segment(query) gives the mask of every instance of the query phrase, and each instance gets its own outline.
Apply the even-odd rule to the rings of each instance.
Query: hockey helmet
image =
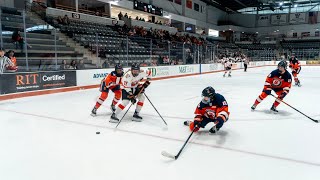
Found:
[[[215,96],[216,92],[215,94],[215,89],[213,87],[210,86],[206,87],[204,90],[203,88],[202,95],[204,99],[202,100],[208,102],[208,100],[213,100]],[[209,97],[209,99],[205,99],[205,97]]]
[[[115,67],[115,71],[119,69],[122,70],[123,70],[123,68],[121,64],[116,64]]]
[[[132,74],[134,77],[138,76],[140,72],[140,68],[139,64],[135,63],[134,62],[131,66],[131,70]]]
[[[284,67],[282,68],[287,69],[287,62],[284,60],[283,60],[278,63],[278,67]]]
[[[123,75],[123,68],[121,64],[116,64],[115,67],[115,71],[118,77],[124,76]]]

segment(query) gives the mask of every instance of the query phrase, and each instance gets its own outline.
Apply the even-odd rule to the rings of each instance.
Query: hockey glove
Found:
[[[140,84],[136,87],[134,95],[137,96],[140,92],[140,94],[144,93],[144,89],[143,84]]]
[[[148,80],[144,82],[143,87],[146,89],[150,84],[150,80],[149,82]]]
[[[201,123],[202,119],[203,119],[201,115],[196,115],[194,118],[194,126],[197,127],[201,127]]]
[[[283,99],[287,94],[288,93],[284,91],[284,92],[281,93],[278,97],[279,99]]]
[[[136,101],[135,97],[131,91],[129,93],[128,91],[128,95],[127,98],[132,102],[130,103],[135,104],[137,100]]]
[[[271,94],[271,90],[263,90],[263,92],[264,92],[268,95],[269,95]]]

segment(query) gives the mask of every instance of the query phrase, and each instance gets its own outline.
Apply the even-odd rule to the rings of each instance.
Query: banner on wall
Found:
[[[1,88],[0,90],[1,94],[5,94],[30,91],[38,90],[51,89],[65,87],[76,86],[76,72],[74,71],[60,71],[58,72],[45,72],[23,73],[3,74],[0,76],[1,80]]]
[[[309,37],[310,36],[310,32],[302,32],[301,35],[301,37]]]
[[[192,0],[187,0],[186,3],[186,7],[192,9],[192,4],[193,4]]]
[[[309,12],[308,15],[309,15],[308,18],[308,23],[311,24],[316,24],[317,22],[318,16],[318,12]]]
[[[279,14],[275,15],[271,15],[271,24],[273,25],[277,25],[286,24],[287,22],[287,14]]]
[[[270,23],[270,16],[268,15],[259,15],[258,20],[258,26],[268,26]]]
[[[292,24],[306,23],[306,13],[292,13],[294,14],[290,14],[290,18],[289,22]]]

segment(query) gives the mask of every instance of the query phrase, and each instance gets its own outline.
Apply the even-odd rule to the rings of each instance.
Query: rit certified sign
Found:
[[[37,73],[33,74],[28,74],[20,75],[16,75],[16,84],[17,86],[30,85],[35,85],[39,83],[39,81],[38,83],[40,75]]]

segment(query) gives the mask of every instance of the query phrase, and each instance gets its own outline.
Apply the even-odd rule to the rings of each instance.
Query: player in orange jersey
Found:
[[[261,102],[269,95],[270,95],[272,90],[278,95],[278,98],[282,100],[289,92],[290,88],[291,88],[292,78],[290,73],[286,70],[287,66],[287,62],[285,61],[280,61],[278,65],[278,69],[275,70],[270,73],[266,79],[265,84],[263,90],[261,94],[255,101],[255,102],[250,109],[255,110],[257,105]],[[270,110],[274,112],[279,112],[276,108],[280,103],[277,99],[273,104]]]
[[[300,81],[297,76],[300,72],[301,70],[301,66],[299,61],[293,56],[291,59],[290,57],[289,64],[290,62],[289,67],[291,68],[293,77],[294,77],[295,85],[299,86],[299,87],[301,86]]]
[[[111,109],[113,113],[115,110],[115,105],[117,104],[121,97],[121,92],[120,83],[124,73],[123,74],[123,69],[121,65],[120,64],[116,64],[115,67],[115,71],[113,71],[109,74],[101,81],[100,90],[101,94],[99,98],[96,103],[96,104],[92,110],[91,114],[92,116],[96,116],[96,112],[99,107],[100,107],[107,98],[108,96],[109,90],[111,90],[115,95],[111,105]]]
[[[223,96],[215,92],[214,88],[210,86],[205,88],[202,92],[203,99],[202,100],[198,105],[195,111],[195,114],[194,121],[186,121],[185,120],[184,125],[189,126],[190,130],[194,130],[194,132],[198,131],[200,128],[204,128],[208,123],[212,122],[216,124],[216,125],[212,127],[208,132],[213,134],[219,131],[219,130],[223,125],[229,118],[229,115],[228,106],[227,102]]]

